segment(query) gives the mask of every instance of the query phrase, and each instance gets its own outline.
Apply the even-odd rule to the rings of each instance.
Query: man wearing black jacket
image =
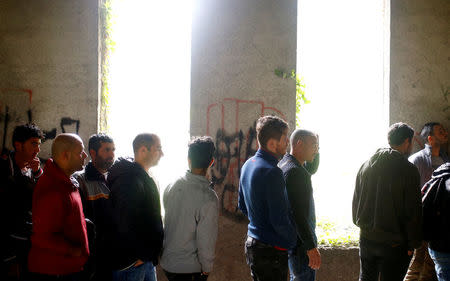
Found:
[[[296,281],[300,280],[309,281],[315,281],[315,270],[319,269],[321,262],[320,254],[317,248],[317,239],[315,231],[316,223],[315,210],[312,185],[311,180],[311,173],[305,165],[307,162],[312,164],[318,152],[318,140],[317,135],[312,132],[305,130],[297,129],[291,135],[290,139],[291,149],[290,153],[285,155],[278,165],[281,169],[285,178],[288,197],[293,215],[293,219],[297,230],[297,247],[293,250],[289,250],[289,257],[290,281]]]
[[[112,166],[108,178],[108,182],[111,189],[110,198],[112,206],[113,227],[112,236],[113,252],[112,256],[113,280],[131,280],[141,281],[156,280],[155,267],[162,249],[163,239],[163,230],[159,194],[155,182],[148,174],[149,168],[155,166],[163,155],[159,138],[153,134],[140,134],[133,140],[134,160],[121,158]]]
[[[381,280],[403,280],[407,270],[414,248],[418,248],[421,244],[422,236],[422,218],[420,186],[420,177],[417,168],[406,159],[411,152],[414,130],[405,123],[396,123],[389,128],[388,137],[390,148],[379,149],[369,160],[364,163],[358,172],[352,205],[353,221],[360,229],[360,281],[376,281],[381,275]]]
[[[445,163],[439,167],[433,172],[431,180],[426,183],[422,189],[423,195],[423,205],[424,233],[424,238],[429,244],[428,248],[430,255],[435,263],[435,267],[438,280],[441,281],[450,280],[450,163]]]

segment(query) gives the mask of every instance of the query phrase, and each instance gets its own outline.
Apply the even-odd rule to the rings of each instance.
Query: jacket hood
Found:
[[[445,163],[440,166],[434,171],[432,175],[432,179],[445,177],[450,175],[450,163],[448,162],[446,163]]]
[[[378,149],[376,153],[370,158],[369,163],[370,166],[373,167],[377,166],[382,165],[387,161],[392,164],[392,160],[406,160],[406,157],[403,155],[398,151],[391,148],[380,148],[382,149]]]
[[[110,170],[108,176],[108,182],[111,184],[119,177],[123,175],[128,174],[135,172],[137,172],[140,170],[144,171],[143,170],[134,160],[133,158],[124,158],[120,157],[113,165]]]

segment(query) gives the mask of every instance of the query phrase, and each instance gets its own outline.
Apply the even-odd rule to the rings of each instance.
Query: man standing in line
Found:
[[[414,130],[405,123],[396,123],[389,128],[388,137],[390,148],[379,149],[369,160],[364,163],[358,172],[352,205],[353,221],[360,229],[360,281],[377,281],[380,275],[382,280],[403,280],[407,270],[414,248],[418,248],[421,244],[422,238],[422,216],[419,172],[415,166],[407,160],[407,156],[411,153]]]
[[[78,189],[78,183],[71,175],[75,172],[83,169],[84,161],[87,156],[84,150],[83,142],[79,136],[74,134],[60,134],[55,139],[52,145],[52,158],[46,162],[44,174],[39,180],[34,191],[32,208],[33,214],[33,230],[31,238],[32,244],[28,259],[29,270],[32,275],[32,280],[81,280],[80,273],[89,256],[89,252],[85,218],[83,212],[81,199]]]
[[[0,242],[1,253],[0,280],[6,280],[10,278],[13,280],[26,280],[27,264],[28,253],[30,246],[31,227],[32,221],[31,215],[32,205],[32,197],[34,188],[38,179],[42,174],[42,170],[40,167],[40,161],[37,156],[40,151],[40,146],[43,135],[40,129],[35,124],[24,124],[16,127],[13,132],[12,142],[14,149],[5,159],[0,159],[0,201],[2,228]],[[15,272],[14,276],[7,277],[8,272]]]
[[[196,137],[189,144],[188,155],[189,171],[182,177],[166,188],[163,199],[165,210],[164,223],[165,231],[164,248],[161,260],[161,265],[169,281],[199,281],[206,280],[213,267],[218,226],[218,199],[216,193],[210,188],[210,184],[206,177],[208,168],[213,164],[213,156],[215,149],[213,140],[209,137]]]
[[[108,183],[111,189],[110,198],[112,206],[112,216],[113,228],[111,232],[113,253],[112,254],[113,280],[147,281],[156,280],[155,267],[162,249],[163,239],[163,227],[162,223],[159,192],[155,183],[148,173],[150,168],[157,165],[163,154],[159,137],[154,134],[138,134],[133,142],[134,161],[121,158],[113,165],[108,176]]]
[[[257,137],[259,148],[255,155],[247,160],[242,167],[240,179],[239,198],[239,208],[249,219],[247,238],[245,245],[247,261],[250,267],[252,276],[254,281],[277,280],[287,280],[288,256],[287,250],[296,247],[296,233],[295,228],[292,224],[289,212],[289,207],[283,174],[281,170],[277,165],[279,160],[286,152],[288,141],[287,135],[288,131],[288,124],[280,118],[273,116],[265,116],[258,119],[256,126]]]
[[[289,257],[290,281],[315,281],[315,270],[319,269],[321,262],[320,254],[317,248],[317,237],[315,231],[316,224],[315,209],[311,179],[311,175],[305,167],[306,162],[312,163],[318,151],[318,140],[317,135],[312,132],[305,130],[297,129],[291,135],[290,139],[291,149],[290,154],[285,155],[278,165],[281,169],[285,178],[288,197],[297,231],[297,247],[293,250],[289,251]]]
[[[106,272],[107,251],[110,246],[105,240],[105,235],[109,230],[109,225],[111,214],[111,209],[109,199],[110,191],[106,181],[107,174],[114,161],[114,156],[115,146],[112,138],[104,134],[96,134],[89,137],[88,150],[91,160],[86,166],[83,171],[74,174],[75,179],[80,183],[80,193],[83,204],[84,216],[95,224],[95,239],[90,238],[90,257],[86,269],[89,280],[93,278],[98,280],[108,278],[105,276]]]
[[[438,281],[446,281],[450,280],[450,163],[445,163],[439,167],[433,172],[432,179],[424,186],[422,190],[424,194],[422,199],[423,203],[424,237],[425,240],[429,242],[429,252],[435,264],[435,268],[437,275]]]
[[[444,149],[448,142],[448,133],[442,125],[436,122],[429,122],[424,125],[420,135],[426,141],[425,148],[417,152],[409,157],[409,161],[415,165],[418,168],[421,180],[421,187],[423,187],[426,182],[431,179],[432,174],[435,169],[444,163],[448,162],[449,160]],[[420,248],[416,249],[407,273],[405,280],[410,281],[414,280],[419,281],[436,280],[436,273],[434,269],[434,264],[428,253],[428,246],[425,240]]]

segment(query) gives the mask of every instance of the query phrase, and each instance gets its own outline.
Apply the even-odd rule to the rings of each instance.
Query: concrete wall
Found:
[[[243,245],[248,224],[237,209],[238,183],[240,168],[247,158],[253,155],[257,148],[255,129],[255,121],[262,115],[274,114],[283,118],[294,128],[295,112],[295,81],[288,79],[282,79],[273,74],[276,67],[288,71],[295,69],[296,57],[296,42],[297,2],[288,0],[275,1],[269,0],[196,0],[193,19],[191,77],[191,135],[211,135],[215,139],[218,150],[213,174],[218,182],[215,188],[220,199],[221,213],[219,221],[219,234],[216,255],[215,268],[209,280],[250,280],[250,272],[245,262]]]
[[[11,135],[15,125],[32,120],[42,129],[49,132],[46,136],[50,139],[64,130],[68,132],[78,132],[86,142],[88,135],[97,132],[98,96],[98,5],[96,0],[63,1],[55,0],[38,0],[34,1],[20,0],[0,0],[0,127],[0,141],[6,135],[6,147],[11,148]],[[40,156],[45,158],[49,156],[51,140],[42,144]],[[8,117],[6,133],[4,129],[7,114]],[[7,106],[9,110],[6,115]]]
[[[450,104],[444,96],[450,92],[450,48],[449,44],[450,32],[450,2],[446,0],[431,0],[427,1],[415,0],[391,0],[391,17],[390,90],[390,123],[401,121],[409,122],[419,133],[424,123],[431,121],[443,122],[449,130],[450,110],[445,110]]]

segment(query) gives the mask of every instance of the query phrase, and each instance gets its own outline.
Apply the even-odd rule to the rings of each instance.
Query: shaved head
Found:
[[[314,133],[310,131],[301,129],[297,129],[291,134],[290,141],[291,148],[295,146],[298,142],[300,140],[305,141],[306,137],[316,137],[318,136]]]
[[[55,159],[59,158],[60,155],[64,152],[69,152],[74,150],[77,146],[78,145],[83,143],[81,139],[78,135],[74,134],[67,133],[63,133],[63,134],[58,135],[53,142],[51,150],[52,150],[52,158]]]

